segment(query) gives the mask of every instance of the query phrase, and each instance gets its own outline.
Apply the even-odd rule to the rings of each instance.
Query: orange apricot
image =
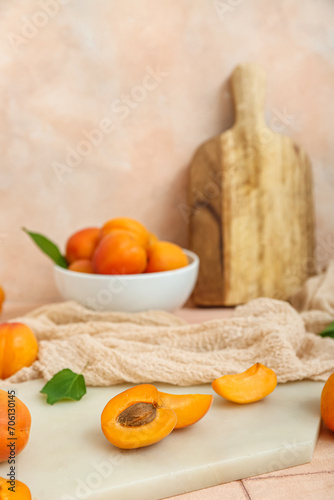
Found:
[[[177,269],[188,265],[188,259],[181,247],[173,243],[168,242],[164,241],[159,241],[152,244],[148,249],[148,264],[146,270],[149,273],[154,272],[158,272]]]
[[[256,363],[247,370],[239,374],[227,375],[220,377],[213,381],[212,387],[217,394],[230,401],[241,404],[251,403],[262,399],[271,393],[275,388],[277,384],[277,378],[274,371],[260,363]]]
[[[74,261],[68,266],[69,270],[77,272],[86,273],[94,273],[93,265],[91,260],[86,259],[82,259]]]
[[[150,232],[148,234],[148,246],[150,246],[159,241],[158,237],[154,234]]]
[[[11,455],[11,451],[16,456],[24,449],[28,442],[29,438],[31,423],[31,415],[26,405],[10,391],[0,390],[0,462],[7,461]],[[12,451],[8,445],[11,440],[14,443]],[[8,423],[13,421],[13,426]]]
[[[38,344],[35,335],[29,327],[21,323],[16,323],[4,323],[0,324],[0,379],[6,379],[21,369],[21,368],[29,366],[36,360],[38,352]]]
[[[325,424],[330,430],[334,431],[334,373],[330,375],[323,388],[321,396],[321,415],[323,420]]]
[[[91,227],[80,230],[71,235],[66,244],[66,259],[69,264],[77,260],[86,259],[91,259],[99,240],[100,232],[100,228]]]
[[[101,230],[100,236],[101,238],[105,236],[115,229],[120,230],[125,230],[135,234],[138,241],[139,241],[146,249],[149,243],[149,234],[147,230],[144,225],[137,221],[133,219],[126,217],[120,217],[109,220],[103,226]]]
[[[100,274],[109,274],[113,275],[122,274],[137,274],[141,273],[145,270],[147,262],[147,254],[145,249],[137,242],[135,237],[130,232],[124,231],[118,231],[105,236],[100,242],[93,256],[93,265],[94,271]]]
[[[31,500],[32,498],[29,488],[22,482],[18,480],[14,480],[10,481],[0,476],[0,500]]]
[[[193,394],[177,395],[166,393],[159,391],[159,397],[164,407],[172,409],[177,414],[177,422],[175,428],[176,429],[182,428],[194,424],[204,417],[209,410],[213,401],[213,396],[204,394]]]
[[[0,313],[2,309],[2,305],[5,299],[5,294],[2,288],[1,287],[0,285]]]
[[[177,417],[174,411],[161,405],[158,390],[153,385],[147,384],[142,384],[124,391],[113,398],[108,402],[103,411],[101,417],[101,424],[102,430],[107,440],[115,446],[125,449],[131,449],[143,447],[156,443],[169,435],[176,425]]]
[[[105,236],[112,234],[114,235],[117,234],[119,235],[124,234],[130,235],[133,241],[137,243],[145,249],[146,249],[146,241],[144,241],[142,235],[139,233],[133,231],[122,229],[114,229],[112,228],[107,231],[102,232],[102,229],[100,235],[104,234],[105,235],[101,237],[100,241]]]

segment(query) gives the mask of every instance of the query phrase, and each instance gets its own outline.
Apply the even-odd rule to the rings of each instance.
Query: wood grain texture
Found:
[[[263,69],[253,64],[237,66],[232,76],[232,88],[235,102],[236,122],[232,128],[202,145],[195,154],[190,170],[189,202],[190,206],[190,248],[199,255],[201,261],[199,278],[194,294],[194,300],[199,305],[215,306],[224,305],[228,306],[243,303],[260,296],[266,296],[285,300],[300,287],[307,278],[314,273],[315,264],[314,251],[314,216],[311,166],[306,153],[289,138],[275,133],[266,126],[264,119],[265,73]]]

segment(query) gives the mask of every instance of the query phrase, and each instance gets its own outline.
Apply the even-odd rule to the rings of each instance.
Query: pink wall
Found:
[[[334,1],[328,0],[315,2],[295,0],[64,0],[13,0],[0,3],[1,139],[0,193],[1,212],[0,235],[0,282],[5,289],[9,300],[52,300],[58,296],[53,283],[52,266],[20,230],[21,225],[46,234],[62,245],[70,233],[86,225],[97,225],[114,216],[125,215],[138,218],[161,237],[186,245],[187,226],[179,209],[186,199],[187,167],[196,147],[205,140],[229,127],[233,123],[232,105],[226,81],[235,65],[250,60],[260,63],[268,71],[267,122],[275,131],[290,135],[310,153],[314,171],[319,261],[323,265],[334,252],[334,219],[333,215],[334,159],[333,121],[334,111]],[[88,152],[85,132],[103,127]],[[73,163],[66,163],[66,151],[79,149],[81,153]]]

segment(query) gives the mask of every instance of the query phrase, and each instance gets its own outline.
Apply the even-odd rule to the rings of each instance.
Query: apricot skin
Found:
[[[245,404],[255,402],[262,399],[271,393],[275,388],[277,384],[277,378],[274,371],[260,363],[257,363],[243,373],[223,376],[213,381],[212,387],[217,394],[230,401],[241,404]]]
[[[0,286],[0,312],[1,314],[2,306],[2,305],[5,299],[5,294],[2,288]]]
[[[175,429],[186,427],[194,424],[204,417],[211,407],[213,400],[213,396],[204,394],[193,394],[177,395],[161,392],[159,390],[159,397],[163,405],[173,410],[177,416],[177,422]]]
[[[106,222],[103,226],[100,232],[100,236],[101,240],[104,236],[115,230],[125,230],[131,233],[136,236],[137,241],[145,248],[147,248],[149,241],[149,234],[145,226],[136,220],[128,217],[117,217]]]
[[[124,449],[131,449],[144,447],[156,443],[169,435],[175,427],[177,421],[177,417],[174,411],[168,408],[161,407],[158,391],[153,385],[147,384],[141,384],[122,392],[110,400],[102,411],[101,420],[102,431],[109,442],[115,446]],[[143,423],[135,424],[131,426],[126,424],[128,420],[127,412],[136,406],[143,407],[141,412],[143,416],[143,421],[149,423]],[[154,409],[154,418],[144,413],[147,406],[147,412],[150,413],[150,408]],[[136,416],[136,420],[140,420],[140,411]]]
[[[0,476],[0,500],[31,500],[32,498],[29,488],[25,484],[20,481],[16,480],[15,481],[14,491],[8,490],[8,487],[14,486],[8,483],[6,479]]]
[[[322,391],[321,398],[321,415],[324,422],[327,427],[332,431],[334,431],[334,372],[328,379],[325,384]]]
[[[183,251],[182,248],[177,245],[176,244],[164,241],[158,241],[149,246],[148,251],[148,262],[146,270],[147,273],[160,272],[177,269],[187,266],[189,262],[187,257]]]
[[[99,228],[92,227],[90,228],[86,228],[75,233],[71,235],[67,242],[66,247],[66,259],[69,264],[75,261],[83,259],[91,259],[99,240],[100,232]]]
[[[153,233],[149,232],[148,235],[148,246],[150,246],[159,241],[158,237]]]
[[[119,231],[105,236],[98,245],[93,257],[93,267],[95,272],[99,274],[109,274],[113,275],[132,274],[138,274],[144,272],[147,262],[147,256],[146,251],[129,232],[123,231]]]
[[[24,449],[28,442],[29,438],[31,423],[31,415],[26,405],[16,397],[10,400],[7,391],[0,390],[0,462],[7,461],[9,457],[10,450],[7,446],[8,438],[15,438],[15,453],[17,455]],[[9,403],[12,407],[12,402],[14,402],[15,416],[14,436],[9,436],[8,431],[8,415]]]
[[[73,262],[68,266],[68,270],[84,273],[94,273],[93,265],[91,261],[87,259],[80,259],[82,260],[77,260]]]
[[[21,323],[16,323],[4,323],[0,324],[0,379],[6,379],[24,367],[30,366],[34,362],[37,357],[38,351],[38,344],[35,336],[29,327]]]

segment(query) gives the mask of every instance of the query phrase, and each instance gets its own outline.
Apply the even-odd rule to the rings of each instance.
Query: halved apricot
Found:
[[[260,363],[256,363],[247,370],[239,374],[227,375],[220,377],[213,381],[212,387],[217,394],[228,400],[241,404],[251,403],[262,399],[271,393],[275,388],[277,384],[277,378],[274,371]]]
[[[103,433],[109,442],[118,447],[124,449],[132,449],[147,446],[155,443],[168,436],[175,426],[177,421],[176,413],[171,409],[163,407],[159,398],[158,390],[153,385],[147,384],[142,384],[124,391],[113,398],[109,401],[102,412],[101,419],[101,425]]]
[[[163,405],[164,406],[173,410],[177,416],[177,422],[175,428],[176,429],[182,428],[194,424],[204,417],[212,405],[213,399],[213,395],[199,394],[191,394],[177,395],[166,393],[159,391],[159,397]]]

